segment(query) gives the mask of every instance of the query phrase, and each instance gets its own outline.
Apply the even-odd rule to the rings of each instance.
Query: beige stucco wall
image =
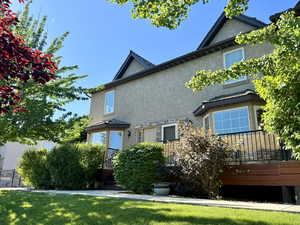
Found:
[[[233,37],[239,34],[240,33],[244,33],[254,29],[254,27],[247,24],[241,22],[235,19],[231,20],[228,20],[223,26],[216,36],[214,38],[210,44],[210,45],[223,40]]]
[[[156,73],[121,85],[114,88],[115,92],[115,113],[107,116],[103,115],[104,95],[105,91],[94,94],[91,101],[91,110],[92,124],[99,121],[115,118],[127,122],[131,124],[130,130],[133,132],[129,139],[125,133],[124,138],[125,145],[136,143],[137,137],[137,131],[132,129],[141,126],[150,125],[154,122],[172,122],[183,119],[190,119],[196,127],[202,125],[202,118],[198,118],[194,117],[193,112],[202,102],[216,96],[238,92],[245,89],[254,87],[251,82],[244,82],[240,85],[231,87],[227,87],[220,85],[211,86],[200,92],[194,92],[184,86],[185,82],[189,81],[194,74],[200,69],[209,70],[223,69],[223,53],[239,47],[231,47],[199,58]],[[252,46],[244,46],[245,55],[245,59],[259,57],[271,51],[273,46],[267,44]]]
[[[7,170],[16,169],[19,164],[20,159],[26,150],[31,149],[37,149],[44,148],[49,149],[53,147],[54,143],[53,142],[43,141],[39,141],[37,145],[32,146],[30,145],[26,145],[15,142],[11,143],[8,143],[1,147],[0,148],[0,154],[4,157],[2,169]]]
[[[139,62],[135,61],[137,60],[132,60],[132,61],[127,69],[123,75],[122,78],[127,77],[130,75],[131,75],[140,71],[144,70],[143,64],[142,66]]]

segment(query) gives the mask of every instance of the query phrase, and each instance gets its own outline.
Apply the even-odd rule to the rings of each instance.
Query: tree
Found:
[[[72,144],[76,143],[85,142],[87,139],[87,133],[85,130],[85,129],[89,124],[90,119],[89,118],[88,116],[82,116],[74,119],[72,119],[67,123],[69,123],[69,127],[66,129],[65,130],[63,134],[60,138],[59,142],[62,143],[72,143]]]
[[[195,91],[199,91],[210,85],[225,82],[226,80],[238,78],[246,74],[252,78],[258,94],[265,100],[266,104],[264,107],[265,113],[262,115],[265,129],[270,132],[277,133],[283,140],[286,144],[288,148],[292,148],[296,152],[300,153],[300,30],[300,17],[295,14],[295,12],[291,11],[281,15],[278,21],[262,29],[253,31],[248,34],[239,35],[236,39],[237,44],[246,44],[251,45],[268,41],[275,47],[275,50],[271,53],[262,57],[243,61],[235,64],[227,70],[208,71],[203,70],[199,72],[185,85]]]
[[[31,143],[38,140],[44,140],[59,141],[64,132],[71,124],[67,122],[68,118],[76,117],[77,116],[65,111],[64,106],[69,103],[75,100],[85,100],[87,96],[84,96],[85,89],[75,86],[75,82],[85,76],[77,75],[71,72],[79,67],[77,65],[69,66],[61,66],[62,56],[55,56],[53,59],[58,67],[54,74],[55,79],[48,82],[39,84],[31,80],[24,82],[10,81],[14,84],[18,85],[22,91],[22,101],[18,103],[18,106],[27,109],[16,113],[13,109],[9,109],[6,113],[0,115],[0,143],[15,141],[23,143]],[[24,10],[18,17],[19,22],[11,28],[13,33],[17,36],[22,35],[25,45],[52,55],[57,53],[63,46],[63,42],[70,33],[67,32],[52,41],[47,48],[47,34],[45,27],[48,18],[45,15],[40,21],[29,15],[29,8],[31,1],[25,6]],[[62,115],[60,117],[56,116],[59,111]]]
[[[166,1],[156,0],[147,0],[143,1],[137,0],[108,0],[114,3],[121,4],[132,3],[133,7],[132,10],[132,14],[133,18],[150,19],[152,24],[158,27],[167,27],[171,29],[175,29],[186,19],[189,12],[192,6],[200,2],[204,3],[204,4],[209,2],[212,0],[170,0]],[[229,0],[226,8],[225,9],[226,14],[230,17],[244,13],[247,9],[249,0]]]
[[[24,88],[28,83],[41,84],[41,85],[55,79],[55,72],[57,69],[56,63],[53,59],[51,54],[46,54],[37,49],[32,48],[27,45],[22,37],[13,33],[12,29],[18,22],[16,15],[10,10],[10,0],[0,0],[0,113],[6,113],[12,109],[15,113],[26,110],[26,109],[19,105],[25,100],[23,94]],[[19,0],[19,2],[23,2],[23,0]]]

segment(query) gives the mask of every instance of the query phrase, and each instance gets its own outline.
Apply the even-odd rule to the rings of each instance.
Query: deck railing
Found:
[[[261,161],[286,161],[292,159],[292,152],[289,150],[285,150],[284,146],[277,136],[273,134],[269,134],[261,130],[256,130],[254,131],[242,132],[225,134],[219,135],[232,147],[233,151],[227,160],[229,162],[237,162],[244,163],[242,162]],[[164,153],[167,165],[174,165],[176,161],[177,154],[181,147],[179,141],[175,140],[170,142],[164,143]]]

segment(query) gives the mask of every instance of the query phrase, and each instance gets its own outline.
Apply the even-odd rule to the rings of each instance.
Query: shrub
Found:
[[[115,178],[118,184],[123,187],[136,193],[149,193],[152,189],[152,184],[158,179],[156,170],[158,165],[164,163],[163,148],[161,144],[153,143],[139,143],[141,144],[134,145],[124,150],[119,152],[113,160]]]
[[[80,164],[80,156],[79,152],[75,147],[75,145],[69,144],[64,144],[55,147],[51,150],[48,156],[48,162],[47,162],[51,177],[52,182],[55,188],[60,189],[81,189],[85,187],[85,179],[83,179],[84,175],[83,170]]]
[[[220,175],[222,174],[226,159],[231,152],[229,146],[218,136],[209,134],[200,129],[194,129],[189,125],[182,128],[182,136],[180,140],[180,145],[181,147],[177,154],[176,163],[181,180],[190,185],[195,194],[204,194],[211,198],[217,198],[219,193],[219,189],[221,186]]]
[[[80,144],[76,144],[76,147],[79,152],[80,156],[80,164],[83,171],[86,183],[89,187],[92,187],[95,183],[98,169],[102,168],[104,154],[105,152],[105,147],[101,145],[90,144],[82,143],[78,143]]]
[[[25,184],[41,189],[55,188],[58,189],[81,189],[91,187],[95,182],[97,170],[102,167],[103,159],[103,155],[105,151],[104,147],[100,145],[94,145],[81,143],[79,144],[63,144],[55,147],[50,151],[48,153],[46,149],[38,150],[29,150],[22,156],[20,165],[18,171],[23,178]]]
[[[48,189],[52,187],[50,173],[46,165],[47,165],[47,154],[48,154],[46,149],[34,150],[36,149],[30,149],[25,152],[22,157],[20,161],[20,164],[18,168],[18,173],[22,176],[23,182],[24,184],[35,187],[35,188],[44,189]]]
[[[53,184],[55,188],[60,189],[82,189],[86,188],[94,183],[94,180],[97,169],[101,168],[103,157],[104,148],[99,145],[81,144],[62,144],[52,149],[49,154],[48,159],[48,167],[51,175],[51,179]]]

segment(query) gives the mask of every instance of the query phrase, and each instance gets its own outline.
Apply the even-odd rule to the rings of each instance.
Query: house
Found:
[[[235,62],[245,59],[259,57],[269,53],[273,48],[270,44],[266,43],[253,46],[238,46],[234,41],[235,35],[264,27],[266,24],[254,18],[242,15],[228,21],[223,12],[216,22],[195,51],[189,53],[158,65],[153,64],[132,50],[111,82],[104,85],[102,90],[93,93],[91,103],[90,115],[92,119],[91,124],[87,129],[89,142],[107,143],[109,148],[118,149],[140,142],[157,142],[170,140],[178,138],[178,122],[189,120],[197,127],[211,128],[218,133],[227,133],[257,130],[259,125],[256,114],[263,102],[256,94],[250,79],[246,76],[236,80],[231,80],[223,84],[209,87],[200,92],[194,92],[183,85],[200,69],[215,70],[229,67]]]
[[[290,164],[279,164],[289,156],[282,156],[282,147],[274,135],[266,134],[261,130],[260,123],[261,106],[265,103],[256,93],[250,78],[246,75],[236,80],[229,80],[222,84],[211,86],[200,92],[194,92],[183,85],[199,70],[214,70],[228,68],[236,62],[246,59],[260,57],[271,52],[274,48],[267,42],[251,46],[245,45],[237,45],[234,40],[236,35],[265,27],[265,23],[252,17],[241,15],[228,20],[222,13],[197,48],[191,52],[160,64],[156,65],[131,50],[112,81],[104,85],[101,90],[95,91],[92,95],[90,112],[91,122],[87,129],[89,143],[100,143],[106,145],[108,149],[106,159],[110,160],[116,151],[123,149],[127,146],[141,142],[162,142],[176,140],[179,136],[178,125],[179,121],[189,121],[196,127],[210,128],[216,133],[222,135],[229,140],[243,139],[244,146],[234,158],[244,162],[260,162],[260,164],[252,164],[251,170],[258,172],[248,176],[245,182],[245,177],[229,175],[224,176],[223,183],[227,185],[253,185],[282,186],[287,200],[291,195],[289,186],[300,186],[300,163]],[[287,168],[298,170],[297,174],[291,174]],[[268,176],[258,178],[263,169]],[[280,172],[282,167],[286,168],[285,172]],[[271,175],[266,173],[266,171],[272,171]],[[270,163],[266,166],[266,161],[275,163]],[[107,167],[112,166],[108,162]]]

